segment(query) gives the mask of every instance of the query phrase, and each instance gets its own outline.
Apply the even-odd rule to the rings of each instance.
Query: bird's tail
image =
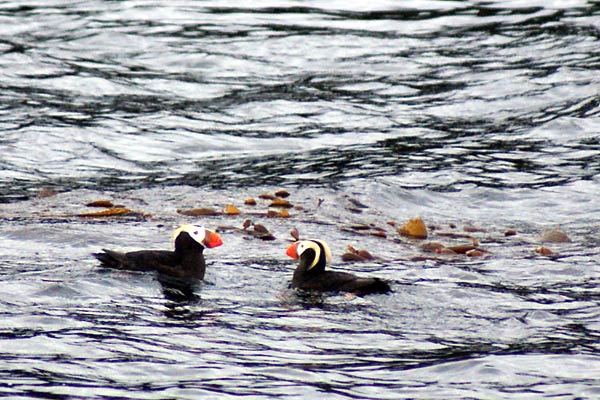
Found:
[[[370,278],[371,282],[366,286],[362,288],[361,293],[381,293],[383,294],[392,292],[390,284],[386,281],[380,278],[374,277],[375,278]]]
[[[120,269],[123,265],[123,261],[122,259],[124,255],[120,253],[106,249],[102,249],[103,252],[97,253],[92,253],[92,255],[100,261],[103,267],[114,268]]]

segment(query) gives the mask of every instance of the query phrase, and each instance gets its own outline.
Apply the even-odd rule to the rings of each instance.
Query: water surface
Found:
[[[3,3],[0,7],[0,278],[3,289],[0,299],[0,394],[15,398],[323,398],[592,398],[600,396],[599,214],[600,202],[599,5],[595,2],[446,1],[357,3],[276,1],[260,3],[111,1]],[[209,251],[206,282],[179,292],[152,275],[100,270],[90,254],[103,247],[117,249],[168,248],[170,231],[182,222],[197,222],[213,228],[240,227],[246,217],[265,225],[277,239],[267,242],[225,229],[223,247]],[[387,296],[304,298],[287,289],[295,263],[284,255],[293,227],[303,236],[326,239],[335,253],[332,268],[390,279],[395,292]],[[439,233],[471,234],[490,255],[486,257],[441,257],[421,251],[419,242],[400,237],[390,222],[401,224],[418,214],[430,225],[431,239],[448,245],[469,243],[473,238],[444,236]],[[244,199],[283,188],[291,192],[292,218],[266,218],[268,201],[259,199],[257,207],[244,206]],[[84,204],[104,198],[147,215],[85,219],[75,214],[93,211]],[[233,203],[243,211],[239,216],[185,217],[176,210],[204,207],[220,208]],[[380,259],[365,263],[343,263],[340,257],[348,245],[369,250]],[[568,233],[571,243],[544,243],[539,235],[557,227]],[[555,255],[542,257],[534,250],[544,245]],[[376,228],[385,231],[386,238],[370,235]],[[465,233],[464,226],[482,229]]]

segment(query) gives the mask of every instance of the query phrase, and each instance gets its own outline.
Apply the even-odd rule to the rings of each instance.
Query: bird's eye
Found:
[[[198,235],[198,231],[194,231],[193,235],[194,233],[194,235]]]

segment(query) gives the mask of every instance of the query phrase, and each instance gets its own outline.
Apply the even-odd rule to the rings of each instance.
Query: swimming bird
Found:
[[[325,270],[327,263],[332,261],[331,252],[328,246],[323,240],[300,240],[290,245],[287,249],[286,254],[294,259],[299,259],[299,264],[294,272],[292,280],[291,287],[305,290],[323,292],[347,292],[359,295],[378,293],[387,293],[391,291],[389,284],[385,281],[379,278],[361,277],[345,272],[329,271]]]
[[[105,249],[100,253],[93,254],[101,263],[105,267],[124,270],[143,271],[155,271],[165,275],[177,278],[185,278],[203,280],[205,273],[205,260],[203,254],[204,248],[212,248],[222,245],[222,238],[215,232],[198,225],[184,224],[177,228],[172,235],[172,242],[174,246],[174,251],[162,250],[144,250],[129,252],[121,252]]]

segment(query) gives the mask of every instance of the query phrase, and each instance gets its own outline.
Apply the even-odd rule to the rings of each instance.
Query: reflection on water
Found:
[[[162,288],[162,291],[166,299],[170,300],[177,304],[192,304],[200,301],[200,296],[195,292],[199,283],[183,281],[178,279],[165,276],[158,276],[158,280]]]
[[[357,398],[505,398],[514,396],[594,398],[600,396],[598,259],[600,83],[598,79],[600,8],[595,2],[451,2],[350,4],[337,2],[226,3],[57,1],[0,5],[0,204],[0,278],[4,290],[0,298],[0,394],[13,397],[226,398],[232,397]],[[225,230],[223,248],[210,253],[205,283],[172,282],[159,276],[99,270],[90,254],[102,248],[165,248],[169,230],[184,219],[216,227],[240,226],[248,215],[193,218],[177,214],[176,209],[234,204],[284,185],[292,194],[292,219],[268,219],[247,207],[243,210],[271,230],[277,239],[267,243]],[[299,295],[288,288],[294,267],[284,254],[291,229],[328,241],[335,255],[334,268],[391,280],[393,294],[359,297]],[[452,225],[484,227],[474,236],[493,256],[487,259],[427,259],[414,242],[402,240],[388,222],[405,220],[419,214],[439,232]],[[151,215],[144,218],[84,220],[73,217],[87,202],[105,197]],[[570,233],[572,243],[548,244],[557,255],[543,258],[534,252],[541,231],[558,226]],[[343,264],[339,258],[348,245],[367,249],[382,258],[373,264]],[[348,227],[368,224],[385,227],[388,238],[365,235]],[[516,229],[516,237],[504,237],[506,228]]]

